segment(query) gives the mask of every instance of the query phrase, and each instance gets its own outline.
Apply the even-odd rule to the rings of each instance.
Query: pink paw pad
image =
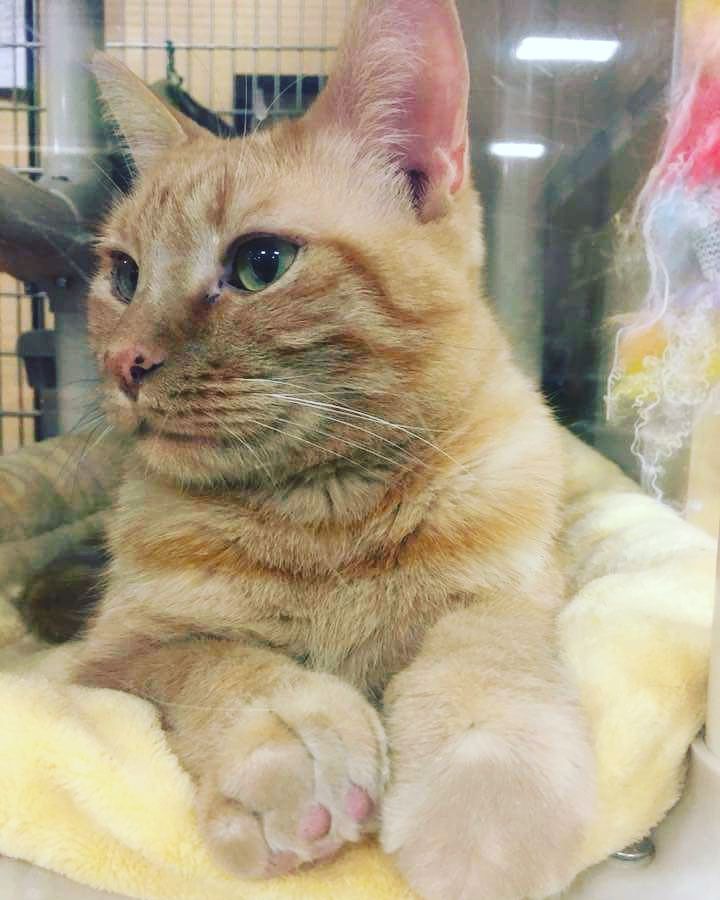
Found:
[[[356,822],[363,823],[369,819],[375,810],[375,805],[372,799],[366,791],[357,785],[353,785],[346,795],[345,802],[345,812]]]
[[[300,824],[300,836],[304,839],[310,841],[318,840],[326,836],[330,830],[331,824],[331,814],[324,805],[316,804],[302,820]]]

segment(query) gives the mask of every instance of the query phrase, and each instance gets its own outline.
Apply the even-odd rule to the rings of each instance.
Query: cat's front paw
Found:
[[[385,736],[376,712],[355,690],[332,676],[310,673],[297,685],[276,691],[265,703],[244,708],[223,738],[222,747],[199,783],[199,821],[213,854],[224,866],[245,878],[271,877],[335,854],[345,842],[355,842],[378,826],[376,816],[387,775]]]
[[[391,781],[384,800],[382,818],[382,844],[419,895],[427,900],[543,900],[566,888],[577,873],[578,853],[594,808],[594,762],[577,715],[572,708],[530,703],[509,730],[494,730],[491,723],[471,722],[464,729],[448,730],[446,721],[428,722],[415,733],[388,725],[392,764]]]

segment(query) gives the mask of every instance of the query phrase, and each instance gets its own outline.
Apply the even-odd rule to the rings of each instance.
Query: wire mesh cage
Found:
[[[150,3],[145,0],[108,0],[106,7],[107,49],[121,56],[125,63],[151,84],[167,76],[168,63],[183,79],[183,85],[197,101],[219,113],[241,131],[247,117],[263,118],[300,113],[327,72],[330,60],[351,4],[351,0],[194,0],[166,0],[162,3]]]
[[[164,97],[213,130],[241,135],[278,117],[299,115],[321,90],[351,5],[351,0],[108,0],[97,0],[98,18],[103,24],[105,49],[117,56]],[[43,61],[57,34],[45,26],[52,10],[51,0],[0,0],[0,163],[31,181],[44,177],[43,138],[47,131],[46,85]],[[20,282],[0,274],[0,454],[45,437],[40,397],[30,385],[23,360],[23,336],[47,334],[54,320],[47,298],[30,282]],[[38,341],[30,342],[36,367]]]
[[[29,178],[35,179],[42,173],[41,156],[39,85],[40,45],[36,38],[36,27],[39,17],[38,0],[3,0],[0,4],[0,163]],[[33,285],[25,285],[0,272],[0,452],[6,452],[33,441],[40,435],[38,402],[35,393],[29,386],[17,346],[20,335],[28,330],[44,328],[47,318],[47,300],[33,289]]]

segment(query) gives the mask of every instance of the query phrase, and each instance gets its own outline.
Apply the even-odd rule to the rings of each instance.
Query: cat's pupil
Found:
[[[277,278],[281,255],[280,251],[277,247],[265,246],[254,246],[248,254],[248,261],[254,273],[259,280],[267,284],[271,283]]]
[[[233,286],[246,292],[259,293],[279,279],[292,265],[297,255],[298,246],[280,237],[258,237],[240,244],[234,257],[229,282]]]
[[[124,293],[131,295],[135,292],[137,286],[138,276],[138,271],[137,266],[128,259],[124,259],[120,264],[119,273],[119,279],[121,284],[124,289]]]
[[[128,302],[132,299],[137,289],[139,274],[138,266],[132,258],[124,254],[119,254],[115,256],[113,269],[113,286],[115,291],[123,301]]]

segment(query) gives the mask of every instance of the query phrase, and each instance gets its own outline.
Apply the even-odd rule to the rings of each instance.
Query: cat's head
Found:
[[[454,424],[498,347],[492,322],[478,294],[483,252],[477,198],[470,182],[467,120],[469,75],[458,17],[453,0],[365,0],[356,11],[327,88],[306,116],[234,141],[216,138],[170,110],[121,64],[101,56],[94,66],[107,104],[140,172],[136,186],[109,217],[99,243],[100,267],[89,298],[90,337],[103,375],[103,403],[110,421],[137,434],[139,449],[149,468],[186,482],[279,481],[306,473],[353,471],[361,478],[389,477]]]

